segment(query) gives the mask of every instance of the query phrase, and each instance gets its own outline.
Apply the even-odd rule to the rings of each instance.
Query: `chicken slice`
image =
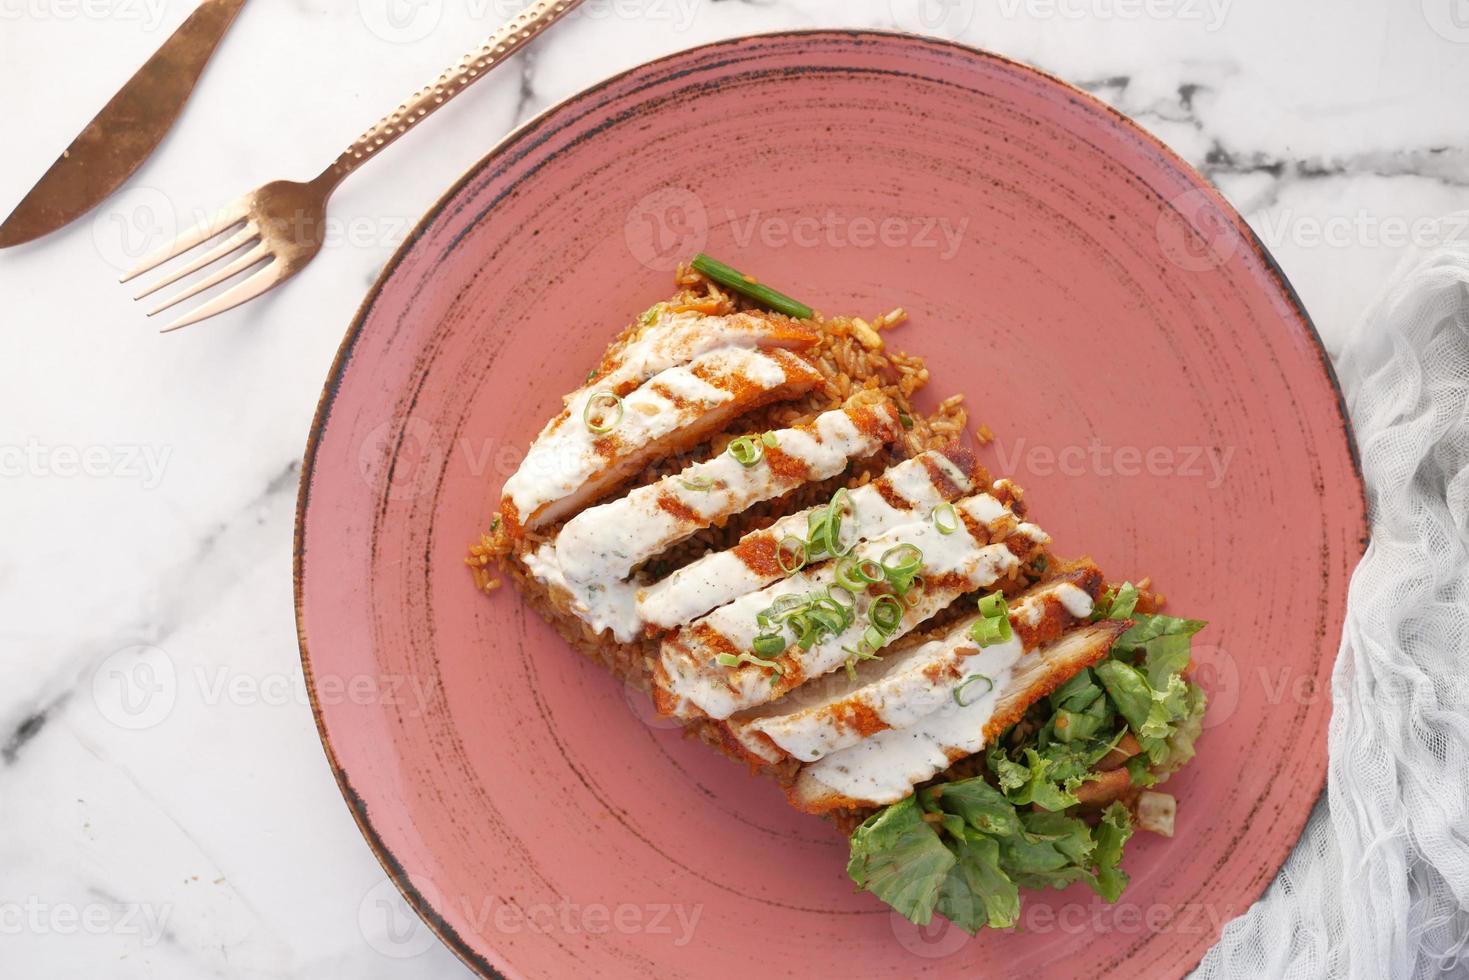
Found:
[[[731,549],[704,556],[638,592],[638,613],[651,628],[668,629],[689,622],[712,609],[778,581],[784,574],[777,560],[782,541],[789,537],[804,537],[813,508],[786,516],[765,529],[748,533]],[[890,468],[875,481],[849,491],[850,512],[841,525],[845,540],[865,540],[881,536],[902,524],[925,517],[936,505],[953,501],[973,491],[984,473],[972,453],[956,446],[942,451],[928,451]],[[1007,493],[999,487],[993,493],[1005,503]]]
[[[568,592],[571,610],[598,631],[610,629],[620,642],[630,642],[644,625],[627,593],[636,587],[623,581],[636,566],[707,526],[809,482],[824,480],[843,472],[850,459],[871,455],[903,432],[896,407],[883,402],[824,412],[809,423],[768,433],[770,445],[762,441],[763,456],[755,465],[744,465],[727,453],[640,488],[615,501],[582,511],[566,523],[557,536],[526,559],[528,567],[545,585],[555,584]]]
[[[791,756],[810,763],[879,732],[910,727],[949,702],[966,679],[984,675],[972,666],[981,649],[968,635],[977,615],[959,621],[939,638],[886,654],[882,659],[864,662],[857,670],[856,685],[839,674],[827,675],[836,682],[810,681],[779,700],[731,718],[727,725],[730,735],[759,761],[774,763]],[[1012,642],[1020,651],[1031,651],[1088,618],[1104,587],[1102,572],[1087,562],[1028,589],[1009,603]],[[987,681],[975,680],[965,687],[964,697],[979,696]],[[1009,657],[997,651],[986,655],[991,659]]]
[[[662,371],[622,398],[618,423],[608,431],[597,433],[582,419],[589,400],[598,393],[583,389],[568,406],[572,421],[550,425],[531,446],[520,468],[505,484],[500,515],[512,533],[553,523],[578,511],[655,460],[697,445],[744,413],[776,401],[797,397],[824,381],[812,365],[784,349],[758,350],[726,348],[700,355],[688,364]]]
[[[965,670],[993,679],[993,688],[961,703],[952,698],[911,726],[878,732],[802,768],[787,794],[793,805],[807,813],[822,813],[836,808],[885,805],[905,798],[917,784],[928,780],[961,759],[982,750],[988,742],[1018,720],[1028,708],[1082,670],[1103,658],[1117,638],[1132,625],[1130,621],[1104,620],[1075,629],[1028,656],[1022,657],[1018,641],[987,647],[971,658]]]
[[[689,363],[701,355],[723,348],[769,349],[780,348],[799,351],[813,347],[821,341],[821,331],[814,325],[779,314],[753,311],[719,315],[672,311],[667,303],[660,303],[644,314],[637,330],[626,339],[612,344],[582,391],[610,390],[619,395],[625,395],[653,376],[669,368]],[[576,398],[577,392],[565,398],[568,405]],[[554,419],[548,429],[560,423]]]
[[[809,677],[819,677],[842,666],[853,654],[869,625],[868,610],[875,596],[859,595],[853,623],[840,633],[823,637],[806,650],[792,643],[778,658],[778,670],[761,666],[721,666],[716,657],[748,652],[761,629],[756,616],[783,596],[803,596],[829,588],[834,582],[836,562],[826,562],[743,597],[666,636],[654,669],[654,700],[662,712],[685,718],[707,716],[721,721],[736,712],[777,699]],[[876,561],[897,545],[910,545],[921,549],[924,586],[910,594],[895,629],[886,637],[889,643],[909,632],[964,593],[991,585],[1016,570],[1049,542],[1049,537],[1034,524],[1016,524],[1015,515],[994,497],[984,493],[961,500],[955,507],[962,524],[946,534],[929,518],[905,523],[887,534],[854,547],[854,557]]]

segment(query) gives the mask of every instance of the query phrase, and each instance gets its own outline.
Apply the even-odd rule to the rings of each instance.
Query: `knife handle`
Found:
[[[536,0],[453,66],[362,135],[316,180],[332,188],[353,171],[467,88],[471,83],[484,76],[551,25],[580,4],[583,0]]]

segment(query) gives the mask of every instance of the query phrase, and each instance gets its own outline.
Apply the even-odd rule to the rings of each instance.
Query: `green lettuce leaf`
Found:
[[[1140,593],[1127,583],[1099,599],[1093,618],[1131,619],[1135,624],[1117,641],[1110,658],[1073,676],[1042,703],[1050,712],[1032,720],[1041,723],[1018,741],[1006,734],[985,755],[992,782],[981,776],[932,786],[871,816],[854,834],[848,871],[854,881],[918,924],[927,924],[935,910],[972,934],[983,927],[1006,928],[1018,922],[1021,888],[1063,887],[1082,880],[1106,901],[1116,902],[1129,882],[1121,864],[1124,847],[1135,831],[1128,810],[1121,802],[1108,805],[1094,825],[1067,814],[1081,785],[1101,776],[1095,767],[1131,730],[1144,751],[1125,762],[1133,787],[1149,787],[1192,759],[1207,702],[1203,690],[1181,677],[1189,662],[1190,640],[1204,622],[1135,611]]]
[[[1203,621],[1151,614],[1135,614],[1131,617],[1136,624],[1119,638],[1113,646],[1114,653],[1133,654],[1141,652],[1149,682],[1155,689],[1165,688],[1169,676],[1180,672],[1188,665],[1190,654],[1190,638],[1207,624]]]
[[[1107,902],[1117,902],[1130,879],[1120,867],[1124,845],[1133,833],[1131,817],[1126,808],[1120,803],[1113,802],[1103,813],[1098,825],[1094,828],[1096,873],[1089,881],[1092,888]]]
[[[989,763],[998,778],[1001,788],[1010,802],[1017,805],[1033,804],[1052,811],[1062,810],[1078,802],[1074,794],[1074,785],[1068,789],[1064,784],[1068,776],[1063,774],[1059,778],[1051,771],[1056,767],[1059,757],[1044,756],[1034,748],[1025,748],[1024,763],[1011,759],[999,748],[989,754]],[[1082,778],[1078,774],[1073,777],[1078,786]]]
[[[945,878],[957,862],[955,857],[932,826],[923,820],[916,797],[910,796],[901,802],[888,806],[863,822],[852,835],[848,874],[859,887],[868,890],[915,924],[929,924]]]
[[[1136,668],[1120,660],[1107,660],[1097,665],[1093,669],[1110,699],[1135,732],[1140,732],[1147,723],[1153,702],[1153,691],[1143,673]]]
[[[1138,591],[1132,583],[1128,582],[1114,589],[1109,589],[1096,604],[1091,617],[1093,621],[1104,619],[1126,619],[1131,618],[1139,597]]]
[[[923,796],[928,800],[936,800],[942,809],[955,816],[978,832],[995,836],[1009,836],[1021,832],[1021,822],[1014,806],[1004,795],[980,777],[950,783],[923,791]]]
[[[985,925],[995,928],[1009,928],[1019,920],[1020,906],[1019,888],[1000,867],[1000,847],[997,840],[968,830],[958,844],[956,865],[945,880],[940,896],[937,910],[952,922],[972,935]]]

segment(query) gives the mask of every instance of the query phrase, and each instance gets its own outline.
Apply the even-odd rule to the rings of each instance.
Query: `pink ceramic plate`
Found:
[[[1298,835],[1324,778],[1328,672],[1337,646],[1348,576],[1365,543],[1363,495],[1330,366],[1289,285],[1241,220],[1193,171],[1127,119],[1060,81],[989,54],[911,37],[833,31],[760,37],[702,47],[626,73],[557,107],[501,144],[440,201],[389,265],[348,333],[323,394],[301,485],[296,574],[301,644],[323,739],[346,798],[381,861],[444,941],[480,972],[517,977],[702,977],[1157,976],[1184,972],[1269,882]],[[969,938],[941,922],[920,932],[846,880],[846,843],[826,822],[791,811],[778,791],[654,719],[646,703],[570,650],[509,591],[487,601],[460,563],[529,441],[628,318],[668,293],[673,264],[702,248],[829,312],[876,313],[901,304],[913,317],[892,342],[927,357],[934,373],[927,398],[965,392],[973,418],[998,434],[986,461],[1021,482],[1061,553],[1091,552],[1114,577],[1151,575],[1177,611],[1213,621],[1197,645],[1212,703],[1198,761],[1169,787],[1182,799],[1176,839],[1142,839],[1128,849],[1129,893],[1109,907],[1081,888],[1029,897],[1021,931]]]

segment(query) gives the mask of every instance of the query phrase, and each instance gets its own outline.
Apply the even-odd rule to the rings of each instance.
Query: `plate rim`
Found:
[[[1277,285],[1292,314],[1304,330],[1335,397],[1336,424],[1345,440],[1354,479],[1361,531],[1357,561],[1365,551],[1372,534],[1360,454],[1340,380],[1316,326],[1299,295],[1273,254],[1242,216],[1206,176],[1140,123],[1091,93],[1050,72],[1002,54],[950,39],[879,28],[817,28],[745,34],[680,49],[608,76],[552,104],[511,130],[464,170],[429,207],[381,268],[346,330],[327,373],[308,434],[299,477],[292,546],[293,601],[299,653],[315,727],[333,777],[353,819],[377,861],[412,910],[471,971],[494,980],[510,980],[451,926],[411,881],[409,874],[370,821],[367,802],[354,788],[349,775],[337,756],[317,694],[304,619],[305,524],[318,449],[341,383],[368,318],[391,276],[454,198],[484,170],[556,114],[627,79],[669,63],[759,41],[801,39],[817,45],[843,39],[930,46],[954,50],[1058,86],[1110,117],[1113,123],[1149,145],[1210,198],[1215,207],[1231,221]],[[1328,774],[1324,765],[1313,785],[1313,800],[1319,802]],[[1298,842],[1315,803],[1302,813],[1293,835]],[[1252,906],[1275,879],[1263,880],[1250,902]]]

